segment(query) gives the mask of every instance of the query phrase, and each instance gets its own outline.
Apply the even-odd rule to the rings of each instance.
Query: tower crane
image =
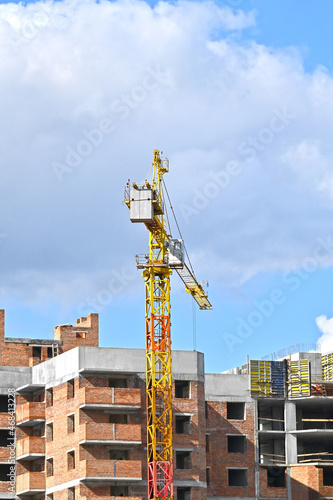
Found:
[[[149,254],[136,256],[137,268],[143,270],[142,275],[145,282],[145,318],[146,340],[146,395],[147,417],[147,455],[148,499],[173,499],[173,458],[172,435],[172,390],[171,367],[170,310],[170,277],[174,268],[185,285],[186,292],[190,293],[201,309],[212,309],[208,295],[202,283],[198,282],[192,269],[189,268],[184,259],[184,245],[182,239],[173,239],[167,230],[164,190],[168,196],[162,176],[169,171],[168,159],[161,157],[159,150],[155,150],[152,165],[152,182],[126,184],[124,200],[130,211],[130,220],[134,223],[143,223],[149,231]]]

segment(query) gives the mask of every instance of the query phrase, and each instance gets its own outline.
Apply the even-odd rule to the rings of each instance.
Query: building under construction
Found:
[[[55,328],[54,339],[5,338],[4,311],[0,311],[0,498],[44,499],[53,500],[81,499],[104,500],[120,496],[135,500],[147,498],[146,419],[146,355],[144,350],[99,347],[97,313],[78,319],[75,326],[62,325]],[[225,373],[205,374],[203,354],[195,351],[172,351],[172,384],[174,473],[173,478],[174,496],[177,500],[234,499],[258,500],[277,499],[305,500],[331,499],[333,494],[333,356],[317,353],[299,353],[280,361],[249,361],[243,366]],[[14,392],[16,397],[15,422],[12,417]],[[15,452],[16,463],[13,481],[13,448]]]

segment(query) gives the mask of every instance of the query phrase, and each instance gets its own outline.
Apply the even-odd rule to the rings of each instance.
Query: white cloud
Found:
[[[328,318],[324,315],[316,317],[316,323],[319,329],[323,333],[320,337],[317,342],[320,347],[322,353],[333,352],[333,318]]]
[[[261,271],[289,269],[311,255],[317,239],[331,234],[333,183],[333,148],[330,136],[333,124],[333,79],[326,69],[320,67],[311,75],[303,70],[301,58],[296,49],[276,50],[254,43],[250,38],[255,15],[216,6],[213,2],[161,2],[154,7],[139,1],[94,2],[87,0],[0,5],[0,133],[2,185],[0,232],[9,235],[1,244],[1,296],[15,296],[38,301],[42,297],[78,301],[97,294],[103,287],[103,276],[129,262],[136,253],[145,252],[148,234],[142,228],[129,224],[127,208],[122,205],[123,186],[128,179],[142,181],[149,170],[153,149],[161,148],[170,159],[170,172],[166,179],[188,247],[194,257],[198,278],[208,278],[213,286],[239,283]],[[239,175],[232,174],[226,186],[215,182],[232,159],[241,165]],[[192,210],[189,217],[184,216],[184,205]],[[330,265],[331,258],[321,264]]]

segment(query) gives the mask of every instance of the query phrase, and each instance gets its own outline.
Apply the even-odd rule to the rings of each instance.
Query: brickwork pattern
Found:
[[[34,342],[6,342],[5,333],[5,311],[0,309],[0,366],[31,366],[50,359],[48,352],[48,348],[52,345],[45,345]],[[57,326],[54,331],[54,340],[59,340],[62,344],[59,349],[59,353],[65,352],[77,346],[89,346],[98,347],[99,343],[99,335],[98,314],[90,314],[85,318],[78,318],[75,326],[65,325]],[[33,356],[33,346],[38,346],[42,349],[40,357]]]
[[[17,488],[22,491],[31,488],[60,488],[53,495],[53,500],[69,500],[69,491],[62,485],[88,477],[104,478],[106,483],[100,486],[87,482],[74,486],[75,498],[106,500],[110,498],[116,483],[113,478],[136,478],[139,482],[128,486],[127,496],[113,495],[115,499],[141,500],[147,496],[146,488],[140,479],[146,480],[146,449],[145,381],[138,376],[94,375],[80,377],[53,387],[53,404],[50,391],[42,391],[31,396],[21,395],[17,397],[17,475]],[[191,500],[204,500],[208,497],[255,497],[255,440],[254,401],[246,403],[245,420],[227,419],[227,401],[210,401],[205,404],[204,383],[191,380],[189,397],[176,398],[173,387],[173,443],[175,452],[191,451],[191,467],[184,469],[176,469],[176,453],[174,453],[174,480],[176,485],[191,486]],[[291,482],[292,500],[322,500],[333,497],[333,486],[323,486],[323,470],[312,465],[291,467]],[[45,361],[50,353],[46,344],[41,343],[40,357],[32,355],[34,343],[5,341],[5,313],[0,309],[0,365],[5,366],[30,366]],[[55,339],[60,345],[59,354],[78,346],[98,346],[98,314],[91,314],[84,318],[77,319],[75,326],[61,325],[55,328]],[[260,499],[287,499],[287,488],[267,486],[267,468],[259,467]],[[228,486],[228,470],[233,468],[247,469],[247,486]],[[246,436],[246,453],[228,453],[228,435]],[[189,432],[176,433],[176,416],[191,416]],[[0,415],[0,427],[9,428],[9,415],[3,411]],[[0,461],[6,463],[9,459],[9,449],[0,446]],[[19,458],[28,454],[42,454],[41,459],[23,460]],[[0,493],[9,491],[10,482],[0,481]],[[210,484],[205,488],[207,467],[210,472]],[[206,434],[209,434],[209,450],[206,452]],[[117,444],[121,441],[129,444],[124,449]],[[53,474],[49,475],[51,459],[53,463]],[[173,495],[177,499],[177,486]],[[74,451],[75,463],[71,459]]]
[[[280,499],[287,499],[287,476],[285,480],[286,487],[272,487],[268,486],[267,481],[267,469],[260,466],[259,473],[260,495],[261,498]]]
[[[324,497],[333,498],[333,486],[324,486],[323,483],[323,470],[322,468],[318,468],[317,471],[318,477],[319,491],[323,498]]]
[[[227,420],[227,402],[209,401],[207,404],[207,432],[209,436],[209,451],[207,451],[207,465],[210,469],[210,484],[208,487],[208,496],[229,497],[251,497],[255,496],[254,464],[255,460],[254,435],[254,403],[246,403],[244,420]],[[247,486],[242,487],[234,486],[228,486],[228,467],[233,468],[247,468]],[[241,435],[246,436],[246,453],[228,453],[228,445],[227,434],[234,435]]]
[[[320,496],[319,491],[319,476],[317,467],[313,465],[309,465],[305,466],[296,466],[291,468],[291,482],[292,496],[293,500],[319,500]]]
[[[206,461],[205,444],[206,440],[205,423],[205,407],[204,384],[201,382],[191,381],[190,386],[190,398],[175,398],[174,385],[173,386],[173,445],[175,450],[188,449],[192,449],[191,457],[192,469],[186,470],[180,470],[176,469],[176,458],[174,455],[174,481],[187,481],[192,480],[206,482]],[[177,434],[175,425],[176,415],[184,415],[191,415],[190,434]],[[198,488],[201,499],[206,497],[206,488]]]

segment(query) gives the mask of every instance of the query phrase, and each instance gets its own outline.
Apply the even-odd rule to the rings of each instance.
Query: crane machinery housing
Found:
[[[146,339],[146,396],[147,418],[147,455],[148,499],[173,499],[173,458],[172,435],[172,397],[170,315],[170,277],[174,268],[184,283],[186,291],[191,294],[201,309],[212,309],[207,292],[197,280],[193,271],[185,262],[183,239],[173,239],[167,230],[165,201],[163,185],[164,185],[163,175],[169,171],[169,164],[167,159],[160,156],[159,150],[155,150],[152,165],[152,182],[126,184],[124,201],[130,210],[130,220],[134,223],[144,223],[149,232],[149,254],[136,256],[137,268],[143,270],[142,275],[145,281],[145,317]]]

